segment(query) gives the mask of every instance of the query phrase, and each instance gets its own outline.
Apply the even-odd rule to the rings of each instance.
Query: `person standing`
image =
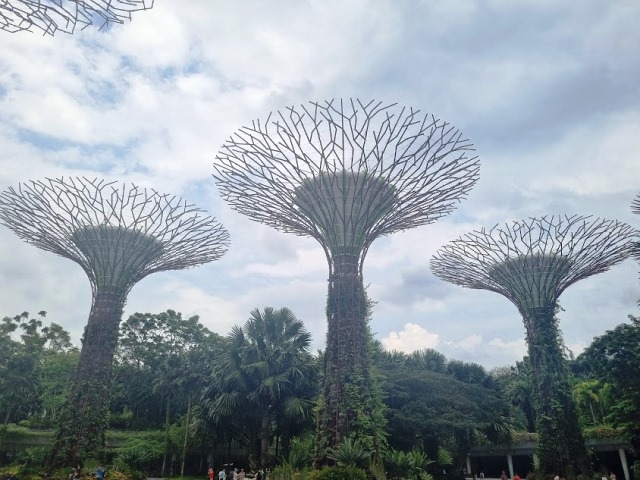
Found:
[[[508,480],[509,478],[504,470],[501,473],[500,480]]]
[[[214,480],[215,476],[215,474],[214,469],[210,466],[207,473],[208,473],[208,479],[210,480]]]
[[[218,477],[219,480],[226,480],[226,475],[224,467],[222,467],[219,472]]]
[[[513,480],[521,480],[521,477],[516,473],[513,478]]]
[[[100,464],[96,472],[96,479],[99,480],[104,480],[105,474],[105,470],[103,466],[101,465]]]

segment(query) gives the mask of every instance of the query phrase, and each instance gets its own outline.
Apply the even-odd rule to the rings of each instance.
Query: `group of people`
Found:
[[[245,480],[246,476],[244,469],[240,469],[234,468],[229,474],[227,479],[227,473],[224,467],[218,471],[217,478],[219,480]],[[216,480],[216,475],[212,466],[208,470],[208,476],[209,480]],[[256,480],[264,480],[264,474],[262,470],[260,470],[252,477]]]

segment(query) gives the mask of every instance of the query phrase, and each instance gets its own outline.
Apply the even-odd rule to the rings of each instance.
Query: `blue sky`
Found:
[[[480,180],[455,212],[435,223],[375,241],[363,266],[370,296],[377,301],[371,328],[389,349],[435,348],[451,358],[473,361],[489,367],[509,364],[525,355],[524,328],[515,307],[497,294],[460,288],[440,281],[429,271],[429,259],[441,245],[473,229],[544,214],[591,214],[640,226],[640,217],[631,213],[630,203],[640,191],[640,32],[637,28],[640,5],[633,1],[602,2],[506,1],[287,0],[275,3],[257,1],[157,0],[152,10],[134,14],[132,22],[101,32],[90,28],[71,36],[0,32],[0,189],[43,177],[79,176],[99,177],[153,187],[162,192],[177,194],[212,213],[231,233],[231,249],[221,260],[188,271],[157,273],[141,281],[131,292],[124,314],[175,309],[186,315],[199,314],[205,326],[223,335],[235,324],[244,324],[252,308],[289,306],[306,324],[318,349],[324,347],[327,266],[324,254],[314,240],[283,234],[244,218],[222,202],[211,176],[217,150],[237,128],[287,106],[331,98],[373,99],[415,107],[454,124],[475,146],[481,163]],[[0,230],[1,315],[47,310],[49,319],[64,325],[78,342],[90,308],[90,285],[79,265],[25,244],[3,226]],[[629,260],[603,274],[574,284],[562,296],[561,328],[568,346],[577,353],[594,338],[638,312],[638,264]]]

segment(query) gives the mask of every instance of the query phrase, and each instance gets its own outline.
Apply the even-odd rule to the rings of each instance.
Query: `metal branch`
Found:
[[[616,220],[594,219],[582,216],[547,216],[505,224],[502,228],[495,227],[488,231],[484,229],[467,234],[442,247],[431,260],[431,268],[434,274],[444,280],[469,288],[490,290],[502,294],[514,303],[519,309],[553,305],[566,288],[579,280],[605,271],[630,255],[634,239],[638,239],[638,231],[626,224]]]
[[[81,265],[89,277],[94,291],[107,276],[120,293],[126,293],[137,281],[154,272],[187,268],[219,259],[228,248],[229,233],[212,217],[208,216],[204,211],[176,197],[137,187],[83,178],[61,178],[27,182],[0,193],[0,222],[12,230],[23,240],[40,248],[70,259]]]
[[[640,215],[640,195],[639,193],[633,201],[631,206],[632,208],[632,212],[636,214]]]
[[[241,128],[225,143],[216,157],[214,178],[224,199],[235,209],[253,219],[283,231],[317,239],[331,256],[349,253],[361,256],[376,237],[430,223],[451,212],[477,181],[480,167],[477,157],[469,155],[473,147],[455,128],[433,116],[420,114],[418,110],[375,102],[331,100],[288,108],[268,117],[266,122],[254,121],[251,126]]]
[[[155,0],[0,0],[0,29],[13,33],[21,31],[40,31],[45,35],[54,35],[59,32],[73,34],[77,27],[81,30],[96,24],[100,30],[108,27],[112,24],[122,24],[126,21],[130,21],[133,12],[152,9]]]

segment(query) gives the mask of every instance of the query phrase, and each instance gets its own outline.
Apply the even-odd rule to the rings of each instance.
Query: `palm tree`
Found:
[[[534,406],[534,382],[529,357],[525,356],[522,361],[517,361],[515,367],[511,367],[512,375],[509,382],[505,388],[506,395],[513,405],[519,407],[525,415],[527,422],[527,428],[529,432],[536,432],[536,412]]]
[[[598,421],[594,409],[594,405],[598,406],[601,414],[602,423],[605,423],[603,408],[604,399],[606,391],[606,384],[602,385],[599,380],[586,380],[576,384],[573,389],[573,395],[577,405],[584,408],[588,406],[594,427],[598,426]]]
[[[243,328],[235,326],[228,337],[228,347],[216,363],[212,380],[211,394],[207,404],[209,419],[219,423],[239,412],[252,412],[257,416],[252,419],[243,417],[243,425],[237,424],[238,430],[255,430],[255,434],[247,437],[259,439],[259,466],[266,466],[268,448],[271,435],[284,423],[304,420],[310,417],[316,377],[313,359],[309,352],[311,338],[303,323],[287,308],[275,309],[267,306],[262,312],[258,309],[253,310],[249,319]]]

